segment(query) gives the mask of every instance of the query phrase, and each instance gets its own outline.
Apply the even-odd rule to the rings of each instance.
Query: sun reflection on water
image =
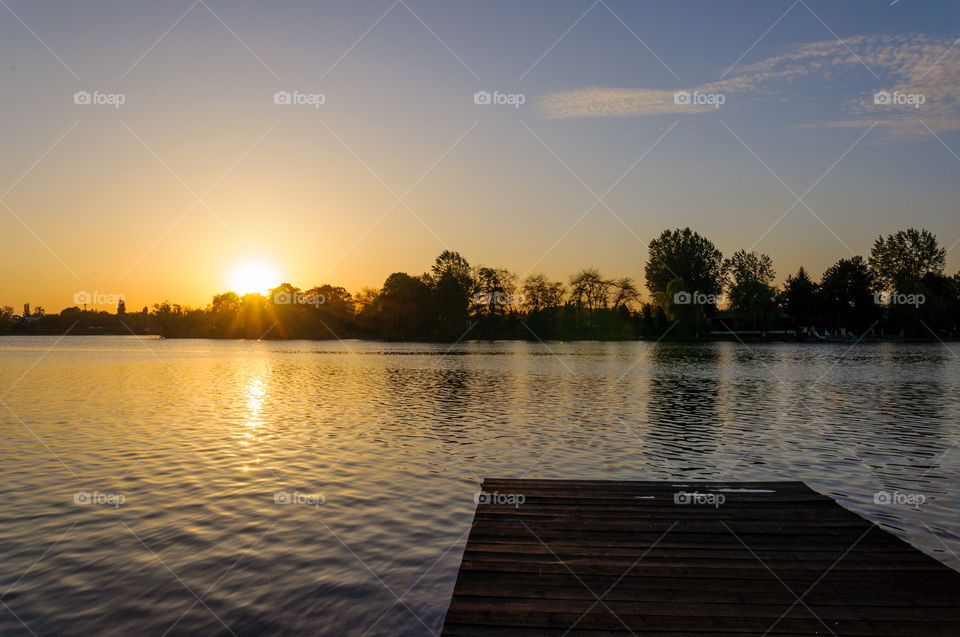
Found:
[[[245,405],[244,426],[251,430],[243,432],[243,439],[239,442],[244,449],[249,449],[251,442],[262,442],[262,437],[259,433],[259,428],[265,424],[261,414],[268,394],[266,381],[261,373],[247,382],[244,391]],[[245,472],[250,471],[251,465],[258,466],[262,459],[257,454],[254,459],[244,464],[240,470]]]
[[[263,424],[260,418],[260,413],[262,410],[266,394],[266,384],[263,378],[255,378],[248,383],[246,389],[246,405],[248,413],[247,418],[247,425],[253,427]]]

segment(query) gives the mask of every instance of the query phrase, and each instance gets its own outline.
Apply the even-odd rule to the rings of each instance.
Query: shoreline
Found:
[[[168,336],[147,332],[134,333],[129,331],[122,332],[106,331],[60,333],[51,331],[35,332],[5,331],[0,333],[0,337],[59,336],[78,336],[85,337],[108,336],[148,336],[166,340],[250,341],[263,341],[276,342],[299,341],[324,342],[333,341],[358,341],[374,343],[405,343],[442,344],[514,342],[545,343],[560,343],[589,342],[604,343],[637,342],[683,344],[701,344],[719,342],[728,342],[746,344],[786,343],[793,344],[847,345],[862,344],[942,344],[960,342],[960,337],[929,338],[879,337],[866,337],[858,339],[831,338],[827,339],[776,337],[765,337],[754,334],[717,334],[706,337],[691,339],[612,338],[608,339],[596,338],[539,339],[533,338],[482,338],[455,340],[435,339],[387,339],[350,335],[342,337],[312,338],[265,338],[257,339],[205,336]]]

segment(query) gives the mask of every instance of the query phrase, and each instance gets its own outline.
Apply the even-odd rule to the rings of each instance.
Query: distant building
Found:
[[[117,307],[117,315],[121,315],[125,314],[126,310],[125,303],[124,299],[121,298],[118,302]]]

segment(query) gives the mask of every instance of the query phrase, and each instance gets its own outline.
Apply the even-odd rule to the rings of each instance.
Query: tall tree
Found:
[[[604,278],[596,268],[585,268],[570,277],[570,297],[575,309],[578,320],[586,319],[585,327],[591,330],[599,327],[597,316],[598,311],[608,307],[612,282]]]
[[[749,329],[769,329],[776,317],[777,307],[776,301],[777,291],[772,285],[775,275],[771,258],[765,254],[740,250],[725,262],[725,268],[730,274],[731,278],[728,288],[730,307],[737,312],[738,321]]]
[[[664,293],[664,305],[658,305],[655,318],[659,318],[658,322],[664,327],[667,319],[674,324],[670,328],[670,334],[674,337],[682,339],[698,338],[702,334],[709,331],[711,324],[710,319],[706,317],[703,306],[698,302],[694,304],[692,296],[689,292],[690,288],[683,280],[678,278],[669,282]]]
[[[591,311],[608,307],[612,282],[605,279],[596,268],[584,268],[570,278],[571,292],[572,299],[576,305],[585,307]]]
[[[765,254],[740,250],[726,260],[724,268],[732,278],[734,286],[737,282],[756,281],[767,284],[772,284],[775,276],[772,260],[769,256]]]
[[[212,332],[214,336],[229,338],[235,337],[236,332],[239,327],[238,315],[242,307],[242,302],[239,296],[231,291],[213,296],[210,308],[211,314]]]
[[[445,338],[457,338],[468,328],[468,318],[470,299],[475,287],[473,271],[468,262],[457,252],[445,250],[436,259],[429,277],[433,284],[434,314],[439,335]]]
[[[504,268],[480,267],[476,269],[474,302],[478,315],[496,316],[504,314],[515,309],[516,275]]]
[[[825,271],[820,284],[821,314],[835,327],[842,327],[853,330],[859,334],[868,329],[880,316],[879,308],[874,299],[874,295],[878,290],[878,283],[876,275],[861,256],[855,256],[849,259],[841,259],[831,266]]]
[[[5,327],[11,325],[13,321],[14,311],[13,306],[4,306],[0,307],[0,326]]]
[[[626,308],[631,304],[639,300],[640,295],[635,283],[631,277],[623,277],[612,281],[612,305],[615,310],[619,310],[622,307]]]
[[[434,264],[431,269],[432,277],[435,285],[445,275],[451,275],[466,293],[472,292],[474,281],[472,268],[464,257],[458,252],[447,250],[443,250],[436,259]]]
[[[819,288],[816,282],[811,279],[805,268],[801,266],[795,275],[787,275],[784,292],[784,303],[786,312],[799,326],[810,326],[815,316],[817,299]]]
[[[748,279],[732,287],[730,293],[730,308],[735,310],[738,321],[743,327],[752,330],[766,330],[771,328],[778,315],[777,289],[754,279]]]
[[[368,313],[375,311],[375,307],[380,295],[380,290],[369,287],[363,287],[355,296],[355,311],[357,315]]]
[[[544,274],[532,274],[524,280],[522,287],[525,305],[529,311],[536,312],[543,309],[559,307],[563,302],[563,298],[567,288],[561,281],[550,281]]]
[[[711,241],[688,228],[663,231],[662,235],[650,241],[645,269],[646,286],[653,297],[662,307],[667,307],[671,301],[667,298],[667,288],[672,280],[681,279],[684,283],[688,292],[719,295],[723,287],[724,262],[722,254]]]
[[[385,280],[378,302],[380,309],[380,326],[387,338],[409,338],[426,334],[430,324],[428,313],[430,290],[422,281],[405,273],[393,273]]]
[[[945,266],[946,251],[939,243],[935,235],[924,229],[909,228],[884,237],[880,237],[874,242],[869,259],[869,264],[877,274],[880,284],[887,290],[893,290],[914,285],[929,273],[942,274]]]

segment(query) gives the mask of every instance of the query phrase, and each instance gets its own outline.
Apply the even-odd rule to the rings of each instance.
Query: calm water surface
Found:
[[[127,337],[0,337],[0,603],[0,635],[136,635],[222,634],[421,635],[439,631],[475,506],[472,498],[483,476],[555,478],[801,480],[955,568],[960,570],[960,450],[960,345],[681,345],[637,343],[466,343],[455,346],[412,344],[165,340]],[[920,506],[874,503],[880,490],[925,500]]]

